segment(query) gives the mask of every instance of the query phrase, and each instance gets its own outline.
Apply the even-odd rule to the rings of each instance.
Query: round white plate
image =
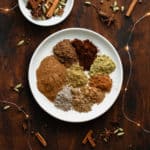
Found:
[[[18,0],[18,2],[20,10],[26,19],[32,23],[40,26],[52,26],[60,23],[66,19],[69,15],[70,14],[74,4],[74,0],[67,0],[66,6],[65,7],[64,12],[62,16],[56,16],[46,20],[41,20],[35,19],[32,17],[31,10],[26,7],[27,5],[27,1],[29,0]]]
[[[100,116],[103,114],[113,105],[117,98],[120,92],[122,84],[123,78],[123,69],[121,61],[119,56],[116,50],[108,40],[107,40],[101,35],[93,31],[85,29],[79,28],[68,28],[70,29],[65,29],[55,33],[49,36],[38,46],[33,55],[30,62],[28,75],[29,81],[29,85],[31,89],[33,95],[36,101],[42,109],[50,115],[58,119],[69,122],[83,122],[91,120]],[[40,64],[40,63],[45,57],[53,54],[52,50],[55,45],[60,41],[64,39],[71,39],[71,40],[75,39],[76,38],[83,40],[88,39],[94,43],[98,48],[99,49],[101,54],[105,54],[109,56],[110,56],[115,63],[116,64],[116,68],[114,72],[110,75],[113,81],[113,83],[111,91],[107,94],[106,95],[104,99],[100,104],[96,104],[93,106],[91,111],[86,113],[80,113],[73,110],[66,112],[55,107],[53,103],[49,100],[38,90],[37,86],[36,71]]]

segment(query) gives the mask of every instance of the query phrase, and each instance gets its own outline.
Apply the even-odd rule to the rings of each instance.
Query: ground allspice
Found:
[[[98,51],[97,47],[90,41],[88,40],[84,40],[84,41],[77,39],[75,39],[71,42],[76,51],[77,55],[79,60],[80,66],[83,66],[84,70],[89,70],[91,65],[96,57],[96,55]]]

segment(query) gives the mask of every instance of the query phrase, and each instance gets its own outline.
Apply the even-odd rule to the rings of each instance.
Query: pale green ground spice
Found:
[[[74,64],[69,68],[67,70],[67,80],[69,85],[73,87],[80,87],[86,85],[88,81],[88,79],[84,72],[83,67],[79,66],[79,64]]]
[[[92,76],[99,73],[102,74],[109,74],[113,72],[115,70],[116,66],[112,59],[108,56],[104,55],[98,55],[94,61],[90,68],[90,73],[89,71],[90,76]]]

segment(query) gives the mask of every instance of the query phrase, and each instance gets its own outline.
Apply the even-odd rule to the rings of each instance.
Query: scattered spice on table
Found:
[[[74,109],[79,112],[86,112],[90,111],[92,106],[94,105],[92,104],[99,103],[104,99],[105,95],[105,93],[98,89],[97,88],[85,86],[85,87],[80,88],[80,89],[81,90],[76,93],[74,93],[72,103]]]
[[[97,58],[96,58],[91,66],[90,71],[90,75],[92,76],[99,73],[102,74],[109,74],[113,72],[115,70],[116,66],[112,59],[108,56],[106,55],[98,55]]]
[[[109,92],[112,86],[112,80],[109,75],[99,74],[97,74],[93,76],[90,78],[89,84],[90,86],[98,88],[102,90],[103,91]]]
[[[13,86],[13,90],[18,93],[20,93],[23,88],[23,87],[22,83],[18,83],[17,86],[16,84],[14,88]]]
[[[111,12],[111,16],[107,11],[102,10],[101,7],[97,7],[100,6],[95,4],[94,3],[89,1],[85,1],[85,3],[83,3],[87,6],[91,6],[94,10],[95,9],[98,16],[101,22],[102,22],[108,26],[108,27],[114,23],[115,21],[114,13],[113,15]],[[103,3],[100,2],[100,4],[102,4],[105,2],[103,0]]]
[[[80,65],[83,66],[84,70],[89,70],[91,65],[93,62],[95,58],[98,51],[97,47],[90,41],[88,39],[83,41],[82,41],[78,39],[74,39],[72,42],[72,44],[76,51],[79,61]]]
[[[88,79],[85,73],[84,72],[83,67],[82,67],[77,63],[78,64],[74,64],[69,68],[67,70],[67,80],[69,85],[73,87],[78,87],[86,85],[88,81]]]
[[[28,129],[27,121],[26,120],[22,123],[22,127],[24,131],[27,131]]]
[[[62,63],[67,67],[68,67],[74,63],[77,62],[77,57],[75,49],[71,44],[70,40],[69,40],[66,39],[56,44],[53,49],[54,54],[58,60]]]
[[[93,137],[92,138],[93,134],[93,130],[89,130],[88,132],[82,141],[83,144],[86,144],[88,141],[92,147],[95,148],[96,146],[96,144]]]
[[[101,141],[107,143],[112,139],[110,138],[117,137],[124,136],[125,134],[124,129],[119,127],[115,128],[106,128],[102,131],[98,129],[94,131],[90,129],[87,133],[85,137],[83,138],[82,143],[83,144],[87,144],[88,141],[90,143],[92,147],[96,147],[96,142],[97,143],[99,143]],[[95,144],[93,144],[94,142]]]
[[[129,17],[132,13],[138,1],[139,0],[132,0],[132,2],[130,4],[128,9],[126,13],[126,16]]]
[[[43,136],[38,132],[36,132],[35,135],[40,143],[42,144],[42,146],[46,147],[47,145],[47,143]]]
[[[25,42],[25,40],[20,40],[17,44],[17,46],[20,46],[24,44]]]
[[[3,111],[4,109],[5,111],[9,109],[10,107],[11,106],[7,105],[3,107]]]
[[[34,18],[38,19],[45,20],[52,17],[53,16],[61,16],[63,14],[64,10],[67,0],[37,0],[39,1],[35,0],[28,0],[27,7],[28,8],[31,10],[31,13]]]
[[[62,88],[66,83],[66,69],[63,64],[62,64],[53,56],[49,56],[45,58],[44,58],[41,63],[36,73],[37,77],[37,84],[39,91],[41,91],[49,100],[53,101],[55,98],[57,94]]]
[[[72,107],[72,96],[71,87],[67,86],[66,86],[58,93],[54,102],[54,105],[58,108],[63,110],[66,111],[70,110]]]

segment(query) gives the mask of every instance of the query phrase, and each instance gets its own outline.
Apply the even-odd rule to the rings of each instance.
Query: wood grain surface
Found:
[[[116,19],[115,24],[109,27],[101,23],[95,11],[89,7],[85,7],[83,4],[84,0],[75,0],[75,3],[72,12],[66,20],[60,24],[52,27],[39,27],[32,24],[25,19],[19,10],[19,7],[9,13],[0,13],[0,101],[5,100],[16,103],[24,108],[31,116],[32,130],[40,132],[46,140],[48,144],[46,148],[42,147],[35,137],[31,135],[31,143],[33,150],[91,150],[90,144],[82,145],[81,141],[89,129],[98,130],[102,131],[105,128],[109,128],[111,121],[118,120],[121,126],[125,131],[125,135],[119,138],[113,138],[107,143],[100,141],[97,142],[96,150],[129,150],[129,145],[133,145],[132,149],[139,150],[150,150],[150,134],[145,133],[138,127],[130,123],[124,118],[121,110],[122,100],[122,91],[116,102],[110,110],[102,116],[90,122],[79,124],[66,123],[55,119],[44,112],[36,103],[30,91],[27,78],[29,61],[34,51],[41,41],[49,35],[61,29],[72,27],[81,27],[93,30],[103,35],[116,47],[124,65],[124,87],[129,71],[129,63],[127,54],[123,48],[125,46],[129,32],[134,22],[140,17],[150,10],[150,0],[143,0],[142,4],[137,4],[131,17],[127,18],[122,14],[118,13],[115,15]],[[150,129],[150,69],[150,45],[150,17],[144,19],[141,23],[136,26],[130,45],[131,45],[131,50],[133,61],[133,73],[130,84],[128,93],[126,99],[126,112],[131,118],[141,122],[144,127]],[[23,116],[17,111],[11,107],[11,108],[6,111],[2,111],[2,106],[0,107],[0,150],[28,150],[26,138],[26,135],[22,128]],[[19,94],[13,91],[12,87],[19,83],[22,83],[24,87],[23,91]],[[0,7],[8,7],[15,4],[15,1],[4,0],[0,2]],[[118,0],[118,3],[128,8],[130,0]],[[18,47],[15,45],[21,40],[29,41],[29,43]],[[102,5],[104,10],[111,12],[108,4]],[[112,3],[113,0],[106,1],[106,3]]]

